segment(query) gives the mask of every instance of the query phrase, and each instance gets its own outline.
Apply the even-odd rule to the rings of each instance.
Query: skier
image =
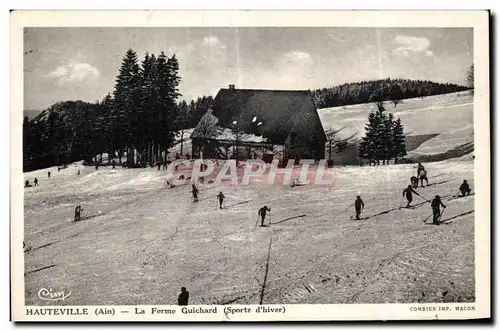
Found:
[[[188,304],[189,297],[189,293],[186,289],[185,287],[181,287],[181,292],[179,296],[178,297],[178,305],[183,306],[187,306]]]
[[[412,176],[410,180],[411,180],[411,184],[413,188],[418,188],[418,178],[414,176]]]
[[[421,182],[421,186],[424,187],[423,182],[425,179],[426,183],[426,187],[428,184],[428,182],[426,170],[421,165],[421,170],[419,172],[419,178]]]
[[[51,176],[51,172],[49,171],[48,171],[48,176],[49,180]]]
[[[76,222],[80,221],[81,217],[81,207],[82,206],[78,205],[75,207],[75,211],[74,220]]]
[[[26,180],[25,183],[25,187],[31,187],[31,183],[30,185],[29,180]]]
[[[418,162],[417,169],[417,176],[420,176],[421,170],[425,170],[425,169],[421,163],[422,162]]]
[[[79,168],[77,174],[79,177],[80,173],[80,169]]]
[[[444,209],[445,208],[447,207],[443,204],[439,195],[436,195],[434,199],[432,200],[431,205],[433,212],[433,224],[438,225],[440,216],[441,216],[440,207],[441,205]]]
[[[221,190],[220,192],[217,196],[217,197],[219,201],[220,209],[224,209],[222,207],[225,196],[223,194]]]
[[[191,193],[193,194],[193,200],[194,202],[198,202],[198,192],[199,192],[195,184],[192,184],[192,189]]]
[[[409,186],[407,188],[403,190],[403,196],[406,196],[408,203],[406,207],[404,208],[409,208],[412,201],[412,193],[419,195],[412,187],[411,185],[407,185]]]
[[[468,180],[464,180],[459,189],[462,195],[462,196],[469,195],[471,191],[470,187],[467,181]]]
[[[266,212],[268,211],[271,212],[271,209],[266,206],[263,207],[258,210],[258,214],[261,218],[261,227],[265,226],[264,225],[264,221],[266,216]]]
[[[39,186],[38,183],[38,179],[36,178],[34,178],[34,186]]]
[[[359,216],[361,212],[364,208],[364,203],[360,196],[357,196],[356,201],[355,199],[355,204],[356,220],[358,220],[360,219]]]

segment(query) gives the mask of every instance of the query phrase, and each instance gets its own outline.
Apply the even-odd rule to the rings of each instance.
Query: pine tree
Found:
[[[136,53],[129,48],[123,58],[115,86],[114,95],[113,129],[114,131],[114,143],[119,146],[120,162],[123,149],[127,147],[127,162],[130,167],[134,160],[133,156],[136,143],[138,119],[138,111],[140,111],[140,103],[141,99],[140,90],[140,70]]]
[[[391,86],[389,93],[390,100],[393,102],[395,108],[396,107],[398,103],[399,104],[402,98],[402,94],[401,87],[398,85],[396,84]]]
[[[396,164],[398,159],[398,158],[403,157],[407,155],[404,132],[402,123],[401,122],[400,118],[397,119],[397,120],[393,122],[392,133],[392,137],[393,153],[392,157],[394,157],[395,161]]]
[[[177,109],[176,100],[180,95],[178,92],[178,85],[180,81],[178,74],[179,69],[177,60],[175,55],[168,59],[163,52],[158,57],[156,63],[157,73],[156,86],[158,89],[159,96],[156,108],[158,112],[157,116],[156,135],[162,150],[164,150],[166,156],[170,147],[172,147],[175,141],[175,131],[177,127],[176,121],[178,117],[176,113]]]
[[[385,163],[387,152],[386,145],[387,147],[387,134],[384,123],[386,122],[386,118],[385,109],[382,101],[377,101],[377,110],[375,114],[375,125],[374,129],[375,131],[374,142],[373,140],[375,151],[375,159],[378,165],[380,162],[380,160],[384,160],[384,164]]]
[[[376,161],[377,153],[376,143],[377,139],[378,132],[378,128],[380,125],[379,118],[375,112],[371,112],[368,118],[368,122],[365,127],[365,135],[362,139],[362,141],[359,145],[358,153],[358,157],[368,159],[371,163]]]
[[[100,147],[100,151],[106,151],[108,155],[108,162],[112,162],[111,161],[115,154],[115,148],[112,143],[113,139],[112,114],[113,114],[114,102],[109,92],[103,99],[99,105],[100,111],[96,119],[99,123],[98,126],[102,140],[102,144]]]
[[[393,140],[393,130],[394,118],[393,116],[390,112],[384,119],[383,126],[384,130],[383,131],[383,136],[384,150],[383,159],[384,163],[385,163],[389,164],[389,160],[390,160],[394,157]]]
[[[180,132],[180,152],[182,156],[183,154],[183,148],[185,136],[185,130],[188,129],[189,121],[189,107],[185,101],[182,101],[178,106],[177,119],[177,123],[178,127],[177,128]]]

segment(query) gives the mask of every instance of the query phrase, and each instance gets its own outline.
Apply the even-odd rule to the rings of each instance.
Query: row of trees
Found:
[[[368,118],[368,122],[365,128],[366,132],[358,148],[358,156],[364,159],[368,159],[371,163],[380,164],[381,160],[384,164],[389,164],[390,160],[394,160],[395,164],[401,158],[407,155],[405,143],[405,139],[403,127],[400,118],[396,118],[390,113],[386,113],[383,101],[377,101],[377,112],[371,112]]]
[[[384,101],[392,101],[396,105],[402,99],[412,98],[463,91],[470,88],[453,84],[442,84],[429,81],[400,79],[392,79],[388,78],[383,80],[365,81],[345,84],[328,88],[319,89],[312,91],[313,96],[315,103],[318,108],[324,108],[366,103],[376,101],[370,98],[375,90],[381,94]]]
[[[31,121],[25,118],[23,125],[25,171],[60,164],[64,164],[81,159],[88,161],[97,161],[97,154],[108,153],[112,157],[117,155],[121,164],[122,157],[126,154],[128,167],[138,163],[154,162],[175,143],[175,132],[183,125],[178,98],[178,86],[180,82],[178,61],[174,54],[170,59],[163,52],[157,56],[146,53],[141,63],[133,50],[129,49],[124,55],[117,77],[113,93],[108,95],[101,101],[94,103],[79,101],[67,101],[54,104]]]
[[[31,120],[25,117],[23,124],[23,149],[24,171],[70,163],[82,159],[88,162],[98,162],[98,154],[106,153],[112,157],[117,156],[120,164],[125,154],[128,167],[148,163],[153,164],[162,159],[174,144],[181,142],[181,153],[183,152],[182,143],[187,137],[185,131],[213,120],[206,111],[214,101],[211,96],[200,97],[188,103],[184,101],[178,102],[179,95],[178,86],[180,82],[178,61],[175,55],[167,57],[163,52],[159,55],[146,54],[140,64],[136,53],[130,49],[124,54],[113,91],[99,102],[67,101],[56,103]],[[360,155],[375,160],[387,160],[404,156],[404,137],[401,141],[402,129],[399,122],[383,112],[383,102],[389,100],[396,104],[403,98],[452,92],[467,89],[453,84],[438,84],[434,82],[385,79],[377,81],[354,83],[313,91],[313,96],[318,108],[376,101],[380,110],[370,118],[365,139],[359,150]],[[336,151],[344,149],[349,139],[336,139],[338,131],[327,132],[329,158]],[[467,74],[468,85],[473,89],[474,73],[472,65]],[[180,141],[176,140],[175,133],[180,131]],[[206,131],[202,136],[214,135]],[[391,127],[391,139],[387,138]],[[206,121],[201,120],[206,113]],[[382,125],[386,129],[382,135]]]

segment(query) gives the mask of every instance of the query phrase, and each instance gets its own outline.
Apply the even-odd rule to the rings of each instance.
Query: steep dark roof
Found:
[[[234,120],[238,121],[243,131],[253,134],[261,133],[270,142],[283,145],[291,133],[293,135],[312,137],[317,140],[326,141],[325,134],[311,95],[310,91],[274,90],[228,89],[221,89],[214,100],[212,114],[218,118],[220,126],[228,128]],[[258,132],[255,124],[262,121]],[[251,123],[254,116],[258,117],[256,123]]]

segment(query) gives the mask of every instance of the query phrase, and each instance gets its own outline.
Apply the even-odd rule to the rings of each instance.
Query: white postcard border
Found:
[[[490,220],[490,139],[489,100],[490,96],[489,75],[489,25],[487,11],[94,11],[18,11],[11,13],[10,31],[11,45],[11,98],[10,103],[11,149],[11,192],[11,270],[12,312],[14,321],[109,321],[113,320],[128,321],[259,321],[340,320],[396,320],[485,318],[491,316],[490,307]],[[23,220],[24,201],[22,163],[23,77],[23,27],[67,27],[97,26],[101,27],[124,26],[142,27],[189,26],[210,26],[214,27],[233,26],[294,26],[323,27],[327,26],[364,27],[474,27],[475,98],[474,107],[475,181],[476,185],[475,210],[475,268],[476,302],[457,304],[387,304],[325,305],[321,304],[295,305],[269,305],[269,307],[283,308],[285,313],[255,314],[256,305],[235,305],[235,307],[247,307],[253,309],[253,313],[226,315],[223,306],[218,306],[217,314],[149,314],[139,315],[121,312],[123,308],[132,311],[143,309],[147,312],[152,308],[181,310],[180,306],[135,306],[131,307],[107,306],[71,306],[57,307],[61,309],[88,309],[90,315],[29,315],[27,309],[46,309],[55,307],[25,307],[24,283]],[[116,310],[116,315],[96,314],[96,308]],[[437,310],[424,311],[411,311],[412,307],[433,307]],[[474,307],[474,310],[454,310],[458,307]],[[450,311],[439,311],[440,307],[449,307]],[[208,308],[213,306],[187,306]]]

